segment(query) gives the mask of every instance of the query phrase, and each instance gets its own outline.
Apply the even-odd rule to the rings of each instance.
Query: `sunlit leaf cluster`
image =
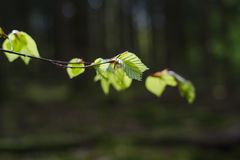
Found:
[[[165,90],[167,86],[172,87],[178,87],[181,96],[182,96],[187,99],[188,102],[191,103],[195,100],[195,89],[191,82],[187,80],[186,80],[174,72],[172,71],[164,70],[160,72],[157,72],[147,77],[145,84],[146,87],[148,91],[155,95],[159,97],[162,95]]]

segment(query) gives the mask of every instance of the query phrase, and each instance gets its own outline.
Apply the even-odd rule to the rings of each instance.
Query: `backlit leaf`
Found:
[[[100,81],[102,89],[105,94],[109,94],[110,87],[110,83],[105,79],[101,79],[101,81]]]
[[[142,61],[133,53],[129,52],[125,52],[116,57],[119,61],[120,59],[119,63],[123,66],[123,69],[126,73],[129,78],[141,81],[143,72],[144,72],[149,69],[147,67],[144,63],[143,65]]]
[[[106,64],[102,64],[95,67],[96,71],[96,75],[94,79],[96,81],[100,81],[101,85],[102,88],[105,94],[108,94],[109,92],[110,86],[111,86],[118,91],[121,91],[126,89],[130,87],[132,82],[132,79],[129,78],[123,70],[122,68],[117,68],[113,65],[115,64],[107,63]],[[96,62],[93,63],[97,64],[104,63],[106,60],[100,58],[94,61]]]
[[[179,91],[181,95],[182,96],[186,98],[189,103],[193,103],[194,99],[195,101],[195,95],[196,97],[195,92],[195,88],[191,82],[190,81],[187,81],[183,82],[179,82]]]
[[[116,68],[114,73],[110,73],[109,77],[109,81],[112,85],[117,91],[121,91],[126,89],[129,88],[132,82],[132,79],[129,78],[123,70],[124,69],[118,68],[117,70]]]
[[[145,85],[148,91],[149,91],[153,94],[159,97],[161,96],[164,91],[166,87],[166,82],[158,77],[148,76],[146,80]]]
[[[35,42],[31,36],[24,32],[13,30],[12,33],[11,33],[8,35],[9,39],[6,39],[3,43],[3,49],[10,50],[21,53],[22,54],[28,55],[36,57],[40,57],[37,47],[36,43]],[[28,57],[5,53],[5,54],[10,62],[12,62],[15,60],[19,57],[23,60],[25,64],[29,64],[30,58]]]
[[[158,77],[164,81],[165,81],[165,82],[168,86],[175,87],[177,85],[177,81],[176,81],[175,77],[169,74],[168,70],[162,70],[164,71],[154,73],[153,75],[156,77]]]
[[[68,65],[67,72],[69,76],[71,79],[81,74],[85,71],[85,68],[80,68],[85,66],[82,60],[83,59],[75,58],[71,60]],[[72,63],[74,64],[69,64]]]

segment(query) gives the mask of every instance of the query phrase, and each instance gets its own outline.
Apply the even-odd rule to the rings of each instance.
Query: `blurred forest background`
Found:
[[[83,75],[73,80],[69,79],[65,70],[43,62],[32,60],[27,68],[20,60],[10,64],[2,54],[0,60],[0,159],[9,160],[125,160],[214,160],[240,160],[240,103],[239,99],[240,89],[240,0],[234,0],[70,0],[11,0],[1,1],[0,18],[0,24],[8,34],[13,29],[25,31],[31,35],[36,40],[41,56],[61,60],[68,60],[74,57],[83,57],[87,62],[99,57],[109,58],[127,50],[135,53],[152,69],[146,75],[159,70],[169,68],[189,79],[195,84],[197,91],[197,101],[192,105],[188,105],[185,100],[178,95],[177,89],[168,89],[161,98],[156,98],[145,90],[144,82],[135,82],[129,90],[119,93],[112,90],[109,96],[104,96],[99,84],[93,82],[94,71],[90,69]]]

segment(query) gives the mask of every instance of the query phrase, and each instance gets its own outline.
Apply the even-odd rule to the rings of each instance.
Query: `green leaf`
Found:
[[[195,99],[195,88],[191,82],[189,81],[180,81],[179,84],[179,89],[180,95],[186,98],[188,102],[189,103],[193,103]]]
[[[98,77],[99,75],[101,79],[102,76],[102,78],[106,78],[108,75],[107,76],[108,72],[114,72],[112,71],[111,71],[110,67],[110,63],[106,63],[105,63],[107,60],[100,58],[97,59],[94,61],[94,64],[97,64],[104,63],[106,64],[100,64],[102,65],[95,66],[96,72],[98,73]]]
[[[153,75],[154,77],[158,77],[164,81],[165,81],[165,83],[169,86],[173,87],[177,86],[177,82],[174,76],[170,75],[168,71],[169,70],[162,70],[164,71],[154,73]]]
[[[105,94],[109,94],[110,87],[110,83],[105,79],[101,79],[101,81],[100,81],[102,89]]]
[[[37,47],[36,43],[35,42],[31,36],[24,32],[13,30],[12,33],[11,33],[8,35],[9,39],[6,39],[3,43],[3,49],[10,50],[21,53],[22,54],[28,55],[36,57],[40,57]],[[23,60],[25,64],[29,64],[30,58],[28,57],[5,53],[5,54],[10,62],[12,62],[15,60],[19,57]]]
[[[85,68],[80,68],[83,67],[85,66],[82,60],[83,59],[75,58],[71,60],[68,65],[67,72],[69,76],[71,79],[81,74],[85,71]],[[73,68],[71,68],[72,66]],[[75,66],[76,68],[74,68]],[[79,68],[77,68],[78,66]],[[72,63],[74,64],[71,64]]]
[[[107,76],[107,71],[109,67],[110,64],[108,63],[102,64],[100,63],[104,63],[106,60],[101,58],[97,58],[94,62],[95,65],[98,65],[94,67],[97,73],[96,78],[95,76],[95,81],[101,80],[101,78],[106,78]]]
[[[109,76],[109,81],[111,85],[112,83],[112,85],[117,91],[121,91],[126,89],[130,87],[132,82],[132,79],[129,78],[123,70],[124,69],[118,68],[116,68],[114,73],[110,73]]]
[[[102,64],[95,67],[96,71],[96,75],[94,79],[94,81],[100,81],[101,85],[102,88],[105,94],[108,94],[110,89],[110,86],[113,86],[114,89],[118,91],[121,91],[126,89],[130,87],[132,82],[132,79],[129,78],[123,70],[122,68],[117,68],[113,65],[115,64],[105,63],[107,64]],[[100,58],[97,58],[94,63],[97,64],[103,63],[108,61]]]
[[[21,46],[21,44],[19,40],[17,40],[17,37],[14,33],[13,35],[13,30],[12,33],[11,33],[8,35],[9,39],[6,39],[3,43],[2,47],[4,48],[2,49],[8,50],[12,50],[16,52],[20,52],[21,50],[20,44]],[[12,62],[18,58],[20,56],[18,55],[13,54],[5,53],[6,56],[10,62]]]
[[[159,97],[162,95],[166,87],[169,86],[173,87],[177,86],[177,83],[176,78],[169,74],[168,70],[162,70],[164,71],[154,73],[154,74],[148,77],[147,78],[145,84],[146,87],[150,92]]]
[[[145,85],[148,91],[149,91],[153,94],[159,97],[162,95],[165,89],[167,84],[166,83],[166,82],[158,77],[148,76],[145,82]]]
[[[123,69],[126,73],[129,78],[141,81],[143,72],[144,72],[149,69],[147,67],[144,63],[143,65],[142,61],[133,53],[129,52],[125,52],[116,57],[120,65],[121,64],[123,68]]]

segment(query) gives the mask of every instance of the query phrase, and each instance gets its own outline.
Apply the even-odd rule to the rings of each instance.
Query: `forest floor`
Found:
[[[20,94],[16,94],[17,96],[11,98],[15,101],[7,101],[1,104],[1,118],[0,125],[1,129],[0,138],[0,159],[7,160],[96,160],[202,160],[240,160],[240,112],[233,106],[214,106],[210,104],[200,104],[188,105],[184,102],[180,104],[179,101],[166,102],[152,98],[132,98],[131,94],[116,98],[116,95],[108,97],[101,96],[93,100],[87,95],[76,95],[70,101],[62,100],[47,101],[46,99],[55,99],[52,97],[46,96],[42,102],[32,98],[32,101]]]

